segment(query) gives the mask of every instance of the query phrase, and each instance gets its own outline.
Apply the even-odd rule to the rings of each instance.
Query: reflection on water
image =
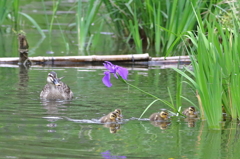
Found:
[[[53,100],[41,100],[41,102],[43,106],[43,108],[47,110],[46,113],[48,115],[41,118],[47,119],[48,123],[49,122],[46,126],[50,128],[56,128],[58,126],[56,122],[56,121],[64,119],[61,116],[65,114],[64,111],[67,111],[67,106],[65,106],[63,105],[70,104],[70,101]],[[57,130],[51,129],[49,129],[48,132],[55,133],[56,131]],[[60,110],[62,111],[59,111]]]
[[[171,123],[172,122],[162,121],[150,121],[152,125],[156,126],[154,127],[159,127],[161,129],[167,129],[168,127]]]
[[[21,90],[25,90],[27,88],[29,79],[28,73],[28,69],[30,69],[25,67],[26,66],[20,65],[19,66],[19,75],[18,73],[19,79],[19,85],[18,89]]]
[[[124,156],[116,156],[112,155],[110,151],[104,151],[106,152],[101,152],[103,158],[106,159],[124,159],[128,157]]]
[[[111,123],[107,124],[104,124],[104,127],[109,128],[109,132],[112,133],[117,133],[120,129],[120,124],[116,123]]]
[[[112,80],[115,86],[109,89],[104,86],[101,81],[103,70],[99,69],[95,69],[95,71],[82,71],[89,68],[64,68],[60,69],[52,68],[31,68],[27,70],[21,70],[17,67],[15,68],[0,68],[0,72],[5,75],[0,77],[1,88],[0,95],[1,100],[0,133],[0,143],[1,149],[0,158],[40,158],[44,156],[48,158],[140,158],[234,158],[238,158],[240,145],[239,141],[240,127],[236,121],[227,120],[222,122],[222,130],[209,130],[206,122],[196,119],[180,118],[172,117],[168,122],[150,122],[149,119],[145,119],[158,110],[167,107],[161,103],[154,103],[151,108],[147,111],[142,120],[137,120],[147,105],[152,102],[151,98],[145,96],[140,92],[128,88],[122,83],[116,80]],[[140,70],[133,68],[130,72],[129,78],[131,83],[144,89],[154,94],[158,94],[163,99],[168,100],[167,90],[166,86],[170,86],[171,92],[175,92],[175,78],[176,74],[171,70],[148,69]],[[66,81],[71,87],[76,97],[70,101],[48,101],[40,100],[39,95],[43,85],[45,84],[46,73],[53,69],[58,72],[62,72],[67,75]],[[124,111],[124,117],[122,122],[117,123],[101,124],[99,120],[101,117],[114,110],[115,108],[119,108]],[[184,95],[194,99],[194,96],[189,88],[183,87]],[[184,106],[189,106],[188,103],[183,103]]]
[[[41,102],[43,106],[43,108],[47,110],[46,113],[50,115],[58,115],[65,114],[64,111],[67,111],[67,106],[64,106],[69,104],[72,102],[70,101],[54,100],[41,100]],[[59,111],[60,109],[60,113]]]
[[[195,124],[198,119],[199,118],[192,118],[188,117],[184,119],[185,123],[186,121],[188,125],[188,127],[195,127]]]

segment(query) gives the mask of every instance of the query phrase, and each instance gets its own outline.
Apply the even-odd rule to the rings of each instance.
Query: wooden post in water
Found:
[[[18,43],[19,59],[19,63],[17,64],[26,66],[31,65],[31,61],[28,58],[28,50],[29,46],[25,35],[20,33],[18,35]]]

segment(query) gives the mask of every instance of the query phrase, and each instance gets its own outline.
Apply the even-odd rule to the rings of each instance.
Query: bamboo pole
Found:
[[[83,56],[52,56],[47,57],[42,56],[36,57],[29,57],[29,60],[34,63],[43,63],[48,62],[52,63],[59,62],[94,62],[113,61],[133,61],[131,62],[138,61],[148,61],[149,59],[150,58],[148,53],[144,54],[139,54],[121,55],[101,55]],[[4,58],[0,58],[0,63],[16,63],[19,59],[15,57],[8,57]]]
[[[30,59],[32,62],[36,62],[55,61],[62,61],[79,62],[94,62],[111,61],[147,61],[149,60],[149,54],[147,53],[145,54],[140,54],[122,55],[101,55],[83,56],[64,56],[46,57],[30,57]]]
[[[151,58],[151,61],[182,61],[191,62],[190,58],[188,57],[190,56],[173,56],[171,57],[157,57]]]
[[[119,62],[136,63],[140,64],[142,63],[153,64],[173,63],[186,62],[190,62],[190,58],[188,56],[184,56],[164,57],[150,57],[148,53],[144,53],[146,54],[140,54],[120,55],[102,55],[82,56],[52,56],[47,57],[42,56],[36,57],[28,57],[29,60],[34,64],[56,64],[61,65],[78,64],[85,63],[109,61],[114,62]],[[3,58],[0,58],[0,64],[13,64],[18,63],[19,59],[20,58],[14,57],[7,57]]]
[[[154,64],[152,65],[159,64],[172,64],[176,63],[181,64],[190,64],[191,62],[190,57],[188,56],[174,56],[172,57],[157,57],[151,58],[151,60],[149,64]]]

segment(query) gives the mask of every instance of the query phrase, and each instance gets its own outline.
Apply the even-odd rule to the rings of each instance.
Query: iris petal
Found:
[[[128,70],[125,68],[121,67],[117,65],[115,65],[108,61],[106,61],[102,64],[106,67],[105,68],[109,70],[110,71],[106,71],[104,72],[105,76],[102,78],[102,82],[108,87],[111,87],[112,85],[110,81],[111,75],[111,73],[113,73],[116,79],[117,78],[118,80],[118,75],[119,75],[125,80],[127,80],[128,74]]]
[[[103,73],[106,75],[102,78],[102,82],[108,87],[111,87],[112,85],[110,81],[110,73],[111,72],[107,71]]]
[[[125,80],[127,80],[128,74],[128,70],[125,68],[119,66],[117,70],[117,73]]]
[[[114,66],[111,62],[105,61],[106,62],[102,64],[105,66],[106,70],[107,68],[111,73],[115,73],[116,72],[115,68],[115,64]]]

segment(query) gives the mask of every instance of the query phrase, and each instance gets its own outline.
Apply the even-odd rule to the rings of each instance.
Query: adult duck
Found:
[[[71,88],[60,80],[64,77],[58,78],[57,77],[57,73],[53,71],[49,73],[48,74],[47,79],[47,83],[44,87],[40,94],[40,98],[44,99],[53,100],[59,99],[62,100],[69,100],[73,98],[73,92],[69,89]]]

